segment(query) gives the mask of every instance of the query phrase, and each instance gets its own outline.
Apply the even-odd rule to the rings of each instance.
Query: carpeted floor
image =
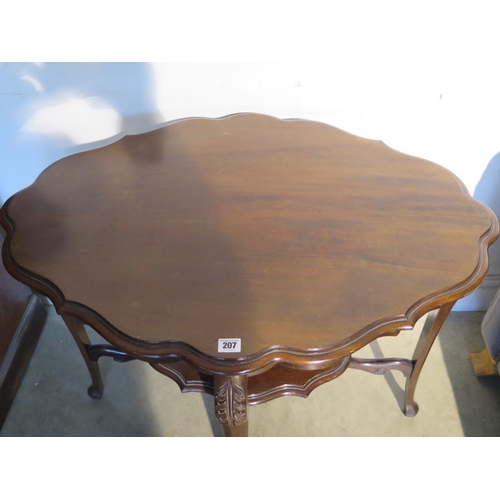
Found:
[[[424,367],[415,396],[421,410],[415,418],[406,418],[400,409],[403,398],[404,377],[397,371],[380,376],[350,369],[339,378],[318,388],[306,399],[291,397],[282,398],[249,409],[249,436],[500,436],[500,378],[475,378],[470,363],[468,353],[485,349],[479,328],[484,313],[453,312],[448,318]],[[62,321],[50,305],[48,318],[33,358],[5,423],[0,432],[0,436],[222,436],[221,430],[213,414],[213,397],[196,393],[182,394],[175,383],[152,369],[148,364],[137,361],[119,364],[108,358],[101,358],[100,362],[105,388],[102,400],[89,399],[86,391],[90,381],[87,371],[74,342]],[[358,353],[359,357],[410,357],[422,322],[418,322],[414,332],[403,332],[399,336],[380,339]]]

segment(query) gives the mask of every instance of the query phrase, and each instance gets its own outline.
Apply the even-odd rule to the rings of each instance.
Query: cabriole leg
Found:
[[[215,414],[219,422],[222,426],[225,437],[248,437],[248,414],[247,391],[247,376],[243,375],[237,375],[235,376],[214,376],[214,394]]]
[[[440,330],[453,306],[454,302],[444,305],[438,310],[431,311],[428,315],[421,334],[412,357],[413,369],[410,376],[406,381],[405,394],[405,401],[404,412],[406,416],[415,416],[418,411],[418,406],[414,399],[416,385],[425,361],[432,346]]]
[[[88,349],[91,344],[90,340],[85,330],[83,323],[79,320],[70,316],[62,315],[64,321],[71,333],[83,357],[89,371],[92,383],[88,389],[88,393],[90,397],[97,399],[101,398],[103,391],[103,386],[99,367],[97,361],[92,361],[89,356]]]

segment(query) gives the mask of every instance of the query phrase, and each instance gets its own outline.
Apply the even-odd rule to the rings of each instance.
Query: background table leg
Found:
[[[248,413],[247,390],[247,375],[237,375],[235,376],[214,376],[214,392],[215,414],[222,427],[226,437],[244,437],[248,436]]]
[[[406,416],[415,416],[418,412],[418,405],[415,401],[414,396],[417,382],[421,372],[422,368],[430,350],[439,332],[455,302],[451,302],[442,306],[441,308],[430,312],[428,315],[421,334],[412,357],[413,367],[410,377],[406,379],[405,396],[405,401],[404,412]]]
[[[64,321],[71,333],[83,357],[89,371],[92,383],[88,389],[88,393],[90,397],[97,399],[101,398],[103,391],[103,386],[100,372],[98,362],[90,359],[87,348],[92,344],[87,334],[83,323],[79,320],[70,316],[62,315]]]

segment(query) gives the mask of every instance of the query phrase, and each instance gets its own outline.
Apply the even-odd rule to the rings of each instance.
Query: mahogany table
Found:
[[[91,374],[90,397],[100,398],[103,390],[97,359],[111,355],[118,361],[143,360],[176,382],[182,390],[214,394],[216,416],[227,436],[248,434],[248,407],[286,395],[306,396],[316,387],[341,375],[348,367],[378,373],[397,368],[407,377],[404,412],[411,417],[418,409],[414,396],[417,380],[431,346],[455,301],[478,288],[488,269],[488,246],[499,236],[498,221],[491,210],[471,198],[457,177],[438,165],[396,152],[382,143],[351,135],[328,125],[302,120],[282,120],[259,114],[240,114],[218,119],[193,118],[177,121],[145,134],[125,137],[111,145],[66,157],[46,169],[32,186],[14,195],[3,205],[0,220],[8,235],[2,251],[5,266],[11,275],[50,299],[72,333]],[[352,354],[378,337],[410,330],[423,314],[429,313],[412,359],[358,359]],[[109,344],[91,345],[83,324],[94,328]]]

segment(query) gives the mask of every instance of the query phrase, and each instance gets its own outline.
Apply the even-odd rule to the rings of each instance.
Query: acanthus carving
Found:
[[[223,425],[231,427],[241,425],[247,421],[247,396],[244,387],[237,384],[233,377],[228,377],[219,387],[215,395],[215,414],[219,422]]]

